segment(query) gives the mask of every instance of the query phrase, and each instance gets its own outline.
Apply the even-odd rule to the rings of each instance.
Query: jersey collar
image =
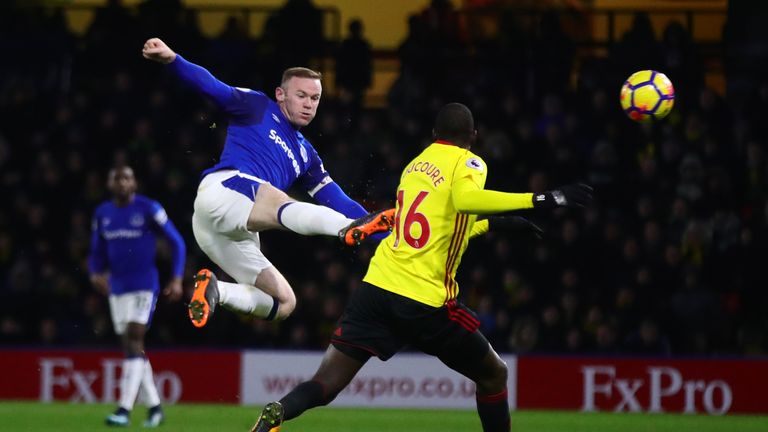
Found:
[[[454,146],[458,146],[454,143],[449,141],[443,140],[435,140],[434,143],[439,144]]]

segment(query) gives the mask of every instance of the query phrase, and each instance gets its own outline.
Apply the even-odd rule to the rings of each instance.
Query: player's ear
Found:
[[[282,87],[278,86],[275,90],[275,97],[278,102],[283,102],[285,98],[285,91]]]

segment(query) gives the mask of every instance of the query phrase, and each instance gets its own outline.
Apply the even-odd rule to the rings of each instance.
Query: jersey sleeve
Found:
[[[469,238],[472,239],[478,236],[485,234],[489,231],[489,222],[487,218],[482,220],[476,220],[471,227],[470,234]]]
[[[341,188],[338,184],[333,181],[329,174],[325,169],[321,160],[316,150],[304,140],[305,148],[309,149],[307,153],[310,160],[308,169],[299,179],[300,184],[307,192],[312,197],[319,203],[335,210],[349,218],[355,219],[365,215],[368,213],[365,208],[348,196]]]
[[[468,151],[457,162],[453,177],[454,187],[458,181],[468,180],[475,184],[478,190],[484,188],[487,176],[487,167],[484,161],[479,157]]]
[[[94,274],[103,273],[107,268],[107,249],[106,240],[101,236],[100,221],[100,213],[97,209],[93,216],[91,227],[91,235],[90,250],[88,260],[88,269],[90,274]]]
[[[310,196],[314,196],[316,192],[328,184],[332,182],[330,175],[325,169],[322,161],[319,155],[312,145],[300,135],[300,143],[307,152],[308,162],[308,166],[304,173],[297,179],[302,188],[308,192]]]
[[[455,207],[460,213],[481,214],[489,214],[522,209],[533,208],[533,193],[511,193],[484,189],[487,173],[486,165],[480,158],[469,153],[466,157],[459,160],[455,171],[452,189],[452,200]]]
[[[175,60],[168,65],[169,70],[184,83],[213,101],[232,118],[242,121],[247,121],[255,116],[260,118],[269,100],[264,93],[248,89],[235,87],[226,84],[214,77],[207,69],[186,60],[178,53]]]
[[[162,206],[156,202],[152,202],[150,206],[151,216],[155,226],[160,230],[171,245],[172,253],[172,271],[174,276],[179,277],[183,276],[186,251],[185,242],[173,223],[168,217],[166,212]]]

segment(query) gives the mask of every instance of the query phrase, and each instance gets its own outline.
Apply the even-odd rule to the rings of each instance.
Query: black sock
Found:
[[[509,432],[511,428],[511,423],[508,400],[508,393],[506,387],[502,392],[491,395],[476,395],[477,409],[483,428],[483,432]]]
[[[325,398],[323,385],[316,381],[307,381],[300,384],[278,402],[282,404],[284,411],[284,420],[289,420],[298,416],[308,409],[329,403]]]
[[[162,409],[160,404],[157,405],[149,408],[149,410],[148,415],[152,415],[156,412],[162,412]]]

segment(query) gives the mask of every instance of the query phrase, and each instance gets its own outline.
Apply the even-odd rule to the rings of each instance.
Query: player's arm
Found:
[[[322,161],[317,153],[312,146],[307,143],[309,156],[312,162],[308,169],[299,179],[300,184],[315,201],[340,213],[351,219],[357,219],[369,213],[364,207],[345,193],[338,184],[334,182],[324,167]],[[379,241],[389,235],[389,232],[381,232],[370,235],[370,240]]]
[[[260,93],[247,90],[241,90],[226,84],[214,77],[207,69],[188,61],[174,51],[158,38],[152,38],[145,42],[142,53],[145,58],[167,65],[169,71],[184,83],[212,100],[226,112],[231,115],[237,117],[249,114],[252,96]]]
[[[487,218],[482,220],[476,220],[472,226],[470,232],[469,238],[470,240],[481,235],[486,234],[489,230],[489,223]]]
[[[163,292],[167,296],[174,301],[180,298],[182,293],[182,280],[183,276],[186,252],[185,242],[176,227],[168,217],[165,211],[159,203],[154,203],[152,216],[157,226],[169,243],[171,247],[172,269],[172,277]]]
[[[361,205],[346,194],[337,183],[328,177],[326,182],[317,185],[316,189],[308,191],[309,195],[313,197],[314,200],[320,204],[333,209],[351,219],[356,219],[369,213],[362,205]]]
[[[455,181],[452,188],[452,198],[454,206],[460,213],[477,214],[491,214],[509,211],[533,208],[533,193],[512,193],[489,190],[482,189],[471,176],[465,176]]]
[[[475,182],[471,176],[466,176],[455,180],[452,190],[452,197],[455,208],[461,213],[478,214],[491,214],[510,211],[535,208],[536,209],[551,209],[557,207],[582,207],[592,202],[592,188],[584,184],[577,184],[564,186],[557,189],[539,194],[527,193],[512,193],[483,189]]]
[[[361,205],[346,194],[337,183],[334,182],[324,167],[322,161],[317,153],[312,146],[305,142],[305,147],[311,160],[311,164],[305,173],[298,179],[301,185],[314,200],[320,204],[330,208],[352,219],[356,219],[369,213],[362,205]]]
[[[99,226],[99,219],[98,214],[93,216],[90,249],[88,260],[88,268],[90,281],[96,290],[106,295],[109,291],[107,265],[107,249],[106,240],[101,236]]]

